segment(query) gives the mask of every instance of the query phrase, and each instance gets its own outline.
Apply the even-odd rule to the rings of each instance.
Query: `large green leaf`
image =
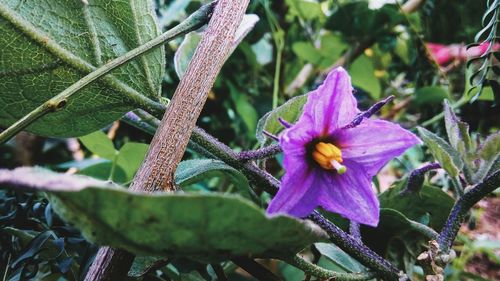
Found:
[[[278,120],[280,117],[289,122],[292,123],[296,121],[302,113],[303,107],[307,99],[307,94],[292,98],[282,105],[271,111],[267,113],[259,120],[257,125],[256,136],[259,141],[263,145],[267,143],[267,137],[262,133],[265,131],[276,135],[284,129]]]
[[[10,186],[33,189],[47,192],[52,200],[54,208],[61,216],[79,228],[87,239],[98,244],[122,248],[137,254],[152,255],[182,256],[207,260],[226,259],[235,256],[266,257],[276,257],[294,254],[314,242],[326,241],[326,233],[314,224],[285,216],[267,217],[262,210],[252,203],[240,197],[216,194],[159,193],[151,194],[133,192],[110,184],[87,177],[54,173],[40,168],[19,168],[12,171],[0,170],[0,186]]]
[[[158,36],[156,18],[151,1],[136,0],[126,1],[93,0],[85,1],[66,0],[54,1],[17,0],[0,1],[0,45],[2,49],[0,59],[0,126],[9,126],[29,112],[77,81],[97,67]],[[71,98],[64,109],[41,118],[27,129],[38,134],[64,137],[84,135],[104,126],[138,105],[124,97],[123,93],[134,93],[154,100],[158,99],[165,62],[163,49],[158,48],[113,71],[112,75],[86,87]]]
[[[400,192],[406,187],[407,179],[398,182],[391,188],[379,195],[380,204],[381,208],[387,208],[396,210],[400,212],[410,219],[417,221],[421,221],[423,217],[430,216],[429,226],[437,230],[441,229],[455,201],[446,193],[437,187],[426,185],[425,184],[419,194],[409,193],[401,196]]]
[[[380,83],[378,79],[375,75],[375,69],[373,63],[371,59],[365,55],[363,55],[356,60],[352,65],[349,70],[352,77],[352,81],[353,85],[361,88],[369,93],[371,97],[375,100],[379,100],[382,91]]]

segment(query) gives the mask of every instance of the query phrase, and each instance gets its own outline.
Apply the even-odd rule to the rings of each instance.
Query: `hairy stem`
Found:
[[[0,134],[0,144],[5,142],[22,130],[40,118],[49,113],[62,109],[73,95],[91,83],[102,77],[105,79],[115,79],[111,76],[106,76],[109,72],[119,67],[178,36],[199,28],[206,23],[214,6],[210,4],[201,8],[180,24],[156,38],[134,49],[119,57],[112,60],[100,67],[96,69],[90,66],[84,70],[90,73],[32,111],[16,122]],[[136,106],[155,113],[163,112],[164,108],[162,105],[135,91],[121,91],[127,99],[128,99]],[[3,15],[1,8],[0,15]],[[124,87],[130,88],[124,84]]]
[[[263,159],[271,157],[281,152],[282,152],[281,146],[278,144],[274,144],[263,148],[255,150],[247,151],[243,151],[239,153],[238,154],[238,158],[242,161],[254,160],[259,159]]]
[[[440,249],[444,254],[448,253],[457,234],[461,224],[465,218],[470,208],[480,200],[500,186],[500,170],[498,170],[482,182],[476,185],[462,196],[455,204],[451,211],[449,216],[443,228],[440,233],[437,241],[438,241]]]
[[[369,280],[375,278],[377,275],[371,272],[361,273],[342,273],[324,269],[298,256],[294,256],[293,258],[286,260],[286,262],[300,269],[305,273],[312,276],[322,279],[341,281],[356,281]]]
[[[421,191],[424,181],[425,177],[425,173],[432,170],[441,168],[440,164],[438,163],[434,163],[426,165],[423,167],[413,170],[408,178],[407,183],[405,189],[400,192],[400,195],[404,195],[412,193],[418,193]]]

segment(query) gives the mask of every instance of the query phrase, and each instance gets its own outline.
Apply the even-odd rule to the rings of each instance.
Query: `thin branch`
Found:
[[[238,157],[240,161],[245,161],[252,160],[269,158],[274,156],[282,152],[281,146],[278,144],[274,144],[263,148],[255,150],[247,151],[243,151],[239,153],[237,157]]]
[[[93,68],[89,69],[90,73],[73,84],[60,93],[33,110],[8,128],[0,134],[0,144],[5,142],[22,130],[46,114],[60,110],[65,107],[71,97],[77,92],[103,76],[106,80],[114,77],[106,75],[111,71],[125,64],[143,54],[169,41],[178,36],[197,29],[206,23],[213,8],[213,4],[208,4],[203,6],[180,24],[152,40],[132,50],[121,56],[110,61],[97,69]],[[164,107],[160,103],[156,102],[137,92],[126,92],[122,91],[126,98],[133,102],[135,106],[142,108],[151,112],[163,112]]]
[[[461,224],[465,218],[470,208],[480,200],[500,186],[500,170],[498,170],[482,182],[476,185],[462,196],[455,204],[451,211],[449,216],[443,228],[440,233],[437,241],[439,244],[440,249],[442,253],[448,253],[457,234]]]
[[[362,241],[360,228],[360,224],[356,222],[351,220],[350,223],[349,227],[349,231],[350,235],[356,239],[357,240],[361,242]]]
[[[370,280],[376,277],[376,274],[372,272],[354,273],[342,273],[324,269],[296,255],[292,258],[284,261],[288,263],[301,270],[308,275],[316,277],[320,279],[334,280],[337,281],[357,281]]]

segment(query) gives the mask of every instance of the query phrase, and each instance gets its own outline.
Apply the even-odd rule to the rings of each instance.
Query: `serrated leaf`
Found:
[[[444,103],[445,125],[449,141],[452,147],[456,149],[461,155],[464,159],[468,159],[468,154],[473,148],[473,144],[469,134],[469,127],[467,123],[461,121],[455,114],[452,109],[447,100],[446,99]]]
[[[262,209],[241,197],[217,194],[162,193],[150,194],[133,192],[105,182],[82,176],[59,174],[41,168],[19,168],[12,171],[0,170],[0,186],[8,186],[43,191],[49,194],[55,210],[59,215],[79,228],[88,240],[100,245],[107,245],[127,250],[133,253],[145,255],[178,256],[196,258],[208,261],[221,260],[236,256],[261,257],[278,257],[293,255],[311,243],[326,241],[327,235],[317,226],[307,221],[302,221],[286,216],[267,217]]]
[[[159,32],[152,2],[139,0],[125,1],[92,0],[87,4],[83,1],[64,0],[58,1],[36,1],[11,0],[0,2],[0,46],[2,46],[2,59],[0,63],[0,126],[7,127],[32,110],[59,93],[99,66],[158,36]],[[123,93],[133,93],[154,100],[158,100],[165,62],[163,48],[158,48],[113,71],[112,75],[93,83],[72,96],[63,109],[44,116],[27,129],[37,134],[64,137],[80,136],[99,129],[120,117],[125,113],[137,107],[136,102],[124,97]]]
[[[117,151],[116,151],[113,143],[103,131],[97,131],[90,134],[80,137],[79,139],[86,148],[94,154],[109,160],[114,161]]]
[[[291,123],[295,122],[300,116],[302,113],[303,107],[307,99],[307,94],[298,96],[291,99],[282,105],[271,111],[267,113],[258,121],[257,126],[256,133],[256,137],[262,145],[268,144],[269,142],[263,131],[265,131],[275,135],[278,135],[284,128],[278,120],[280,117],[287,121]]]
[[[204,179],[208,179],[214,176],[220,175],[227,176],[240,191],[243,196],[250,198],[250,189],[248,181],[244,175],[237,170],[229,166],[220,160],[206,159],[195,159],[193,160],[188,160],[180,162],[175,173],[175,181],[177,185],[184,187],[200,181]]]
[[[427,146],[434,157],[440,164],[442,168],[446,170],[448,174],[452,177],[456,177],[463,166],[463,163],[460,158],[457,151],[453,148],[444,140],[438,136],[424,128],[418,127],[418,131],[420,136],[424,142]]]

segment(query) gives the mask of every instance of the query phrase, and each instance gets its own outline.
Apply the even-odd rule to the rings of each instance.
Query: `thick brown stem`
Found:
[[[132,190],[149,192],[162,191],[174,191],[175,187],[173,178],[175,170],[183,155],[193,129],[206,100],[208,93],[223,65],[233,48],[233,38],[250,0],[219,0],[206,30],[196,50],[185,74],[181,80],[157,131],[151,143],[148,153],[131,186]],[[85,281],[124,280],[133,259],[133,255],[127,252],[106,247],[102,247],[99,252],[86,277]]]
[[[145,161],[139,170],[132,186],[132,190],[161,191],[170,191],[175,190],[174,181],[174,172],[183,155],[196,121],[205,103],[208,94],[225,60],[232,49],[232,44],[235,32],[242,19],[249,0],[225,1],[220,0],[217,5],[209,25],[200,43],[197,48],[185,74],[179,84],[172,100],[153,139]]]

